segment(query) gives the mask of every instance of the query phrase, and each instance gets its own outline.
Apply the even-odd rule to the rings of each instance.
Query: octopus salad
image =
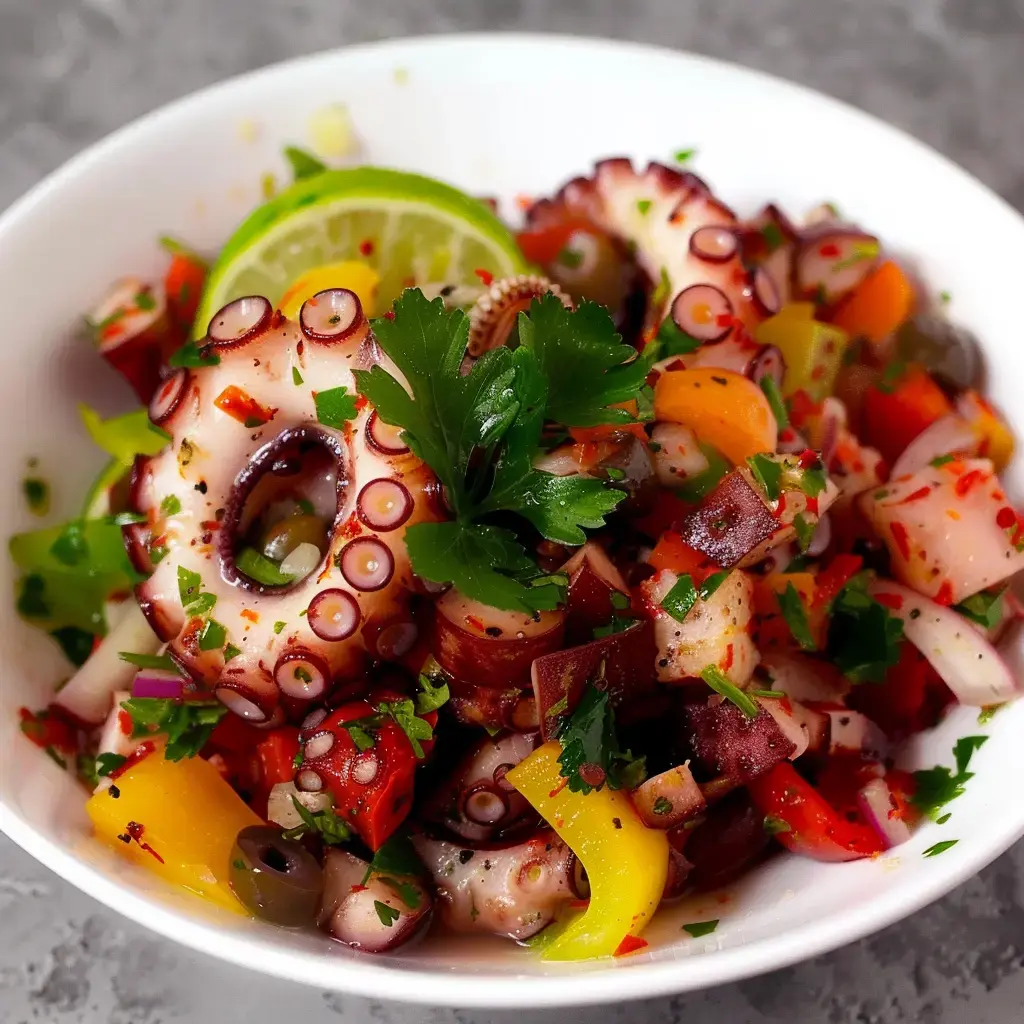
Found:
[[[773,204],[741,217],[679,157],[675,166],[608,158],[546,198],[520,200],[522,224],[509,228],[491,204],[419,176],[380,169],[329,170],[306,154],[291,185],[254,212],[211,263],[172,240],[161,280],[121,279],[86,318],[93,345],[133,388],[140,407],[107,420],[83,405],[83,426],[110,460],[73,519],[12,537],[20,614],[52,635],[75,667],[44,710],[22,709],[24,734],[85,785],[95,834],[137,865],[223,908],[292,928],[320,928],[345,945],[376,954],[450,931],[506,936],[555,961],[627,955],[645,948],[644,930],[661,905],[726,885],[777,853],[838,862],[874,857],[907,841],[923,820],[941,823],[932,857],[955,844],[955,809],[989,718],[1022,690],[998,651],[1023,616],[1010,582],[1024,566],[1024,520],[998,479],[1014,452],[1009,427],[978,390],[979,359],[972,337],[947,318],[948,295],[934,295],[881,239],[827,203],[797,221]],[[900,745],[960,703],[978,708],[978,730],[958,741],[949,764],[910,773],[896,767]],[[24,481],[30,506],[45,513],[47,483],[36,471]],[[683,926],[691,936],[715,929],[707,920]]]

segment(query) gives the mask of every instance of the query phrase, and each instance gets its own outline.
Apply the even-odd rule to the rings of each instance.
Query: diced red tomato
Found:
[[[689,574],[695,584],[700,584],[709,576],[722,569],[705,555],[688,546],[677,532],[668,531],[662,535],[649,559],[649,564],[657,571],[668,569],[678,575]]]
[[[789,850],[820,861],[837,862],[864,858],[883,851],[882,844],[873,829],[859,820],[850,821],[837,811],[811,784],[804,780],[790,763],[782,762],[749,782],[748,789],[752,800],[760,813],[786,822],[791,830],[778,832],[774,837]]]
[[[183,338],[187,338],[195,319],[207,272],[207,266],[199,257],[183,252],[177,252],[173,256],[165,277],[165,291],[170,313]]]
[[[594,225],[582,218],[570,218],[545,228],[521,232],[517,236],[517,241],[524,256],[529,262],[543,265],[554,262],[563,251],[572,235],[579,230],[592,230]]]
[[[919,365],[910,364],[898,381],[890,385],[880,384],[868,389],[865,396],[864,441],[879,450],[891,464],[922,431],[953,409],[946,395],[927,371]]]

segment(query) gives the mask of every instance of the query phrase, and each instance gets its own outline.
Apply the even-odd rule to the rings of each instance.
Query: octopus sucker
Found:
[[[438,517],[434,476],[364,402],[355,403],[354,366],[385,361],[356,294],[335,288],[308,299],[295,321],[283,317],[258,295],[235,300],[215,315],[199,350],[216,353],[218,362],[171,373],[156,391],[149,409],[172,440],[163,452],[136,462],[129,504],[147,520],[123,528],[132,562],[153,574],[136,589],[141,608],[176,663],[240,717],[264,725],[329,696],[340,681],[356,678],[379,652],[370,649],[363,626],[369,622],[408,623],[408,596],[415,583],[403,538],[409,525]],[[287,568],[293,553],[301,572],[266,579],[257,570],[262,566]],[[327,412],[326,393],[343,412]],[[394,629],[388,642],[404,642]],[[245,571],[238,557],[248,550]]]
[[[519,313],[528,311],[532,301],[550,293],[556,296],[568,308],[572,308],[572,300],[560,286],[543,276],[530,274],[521,274],[494,281],[487,290],[476,302],[470,311],[470,328],[467,348],[470,356],[475,358],[506,343],[514,328]]]

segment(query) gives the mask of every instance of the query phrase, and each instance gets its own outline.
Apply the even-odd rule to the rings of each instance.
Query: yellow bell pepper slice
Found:
[[[346,288],[356,293],[366,316],[373,316],[381,277],[371,266],[359,261],[350,260],[316,267],[299,276],[289,287],[282,298],[279,307],[284,316],[295,320],[304,302],[319,292],[331,288]]]
[[[760,324],[754,332],[758,343],[776,345],[782,352],[786,365],[782,391],[788,397],[803,389],[815,401],[819,401],[831,394],[849,341],[848,333],[836,326],[814,320],[814,306],[810,303],[792,303],[783,307],[779,313]]]
[[[690,428],[701,441],[715,448],[735,464],[742,464],[747,457],[758,453],[776,451],[778,426],[770,404],[760,387],[742,375],[732,371],[715,368],[695,368],[663,372],[655,384],[654,407],[656,420],[677,423]]]
[[[265,824],[239,797],[211,763],[198,757],[175,762],[166,760],[158,750],[127,769],[109,789],[96,792],[85,805],[98,837],[129,859],[165,879],[168,883],[192,891],[224,908],[240,913],[247,912],[228,885],[230,856],[236,836],[244,827]]]
[[[665,833],[645,827],[626,793],[603,788],[586,794],[571,792],[561,776],[558,761],[562,747],[553,740],[540,747],[507,774],[506,778],[535,808],[579,858],[588,875],[592,895],[586,912],[566,928],[541,954],[544,960],[571,961],[607,956],[617,952],[626,938],[638,936],[652,917],[662,897],[668,870],[669,846]]]

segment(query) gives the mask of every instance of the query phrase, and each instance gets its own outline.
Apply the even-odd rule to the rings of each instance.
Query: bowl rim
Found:
[[[700,969],[682,970],[678,960],[639,962],[547,975],[476,973],[457,974],[428,967],[395,969],[383,958],[336,959],[325,973],[322,959],[301,951],[281,948],[272,940],[225,932],[197,917],[126,889],[33,828],[15,809],[0,800],[0,830],[38,861],[105,906],[167,938],[230,963],[283,979],[360,996],[408,1003],[489,1008],[517,1008],[575,1006],[644,999],[702,989],[768,972],[830,951],[890,925],[933,902],[992,862],[1024,835],[1024,804],[1017,821],[1007,815],[991,833],[992,843],[971,849],[948,861],[934,862],[885,902],[867,901],[822,919],[740,945],[687,959]],[[670,47],[596,37],[552,33],[478,32],[419,35],[339,47],[267,65],[209,85],[141,115],[73,156],[0,213],[0,238],[71,181],[120,148],[164,127],[212,95],[244,90],[260,77],[289,74],[305,66],[369,52],[384,61],[423,50],[507,46],[602,50],[611,57],[636,58],[650,55],[723,70],[756,88],[759,83],[804,99],[860,123],[884,143],[887,139],[942,167],[965,187],[980,191],[1024,231],[1024,218],[1007,201],[951,160],[899,128],[832,96],[756,69]]]

